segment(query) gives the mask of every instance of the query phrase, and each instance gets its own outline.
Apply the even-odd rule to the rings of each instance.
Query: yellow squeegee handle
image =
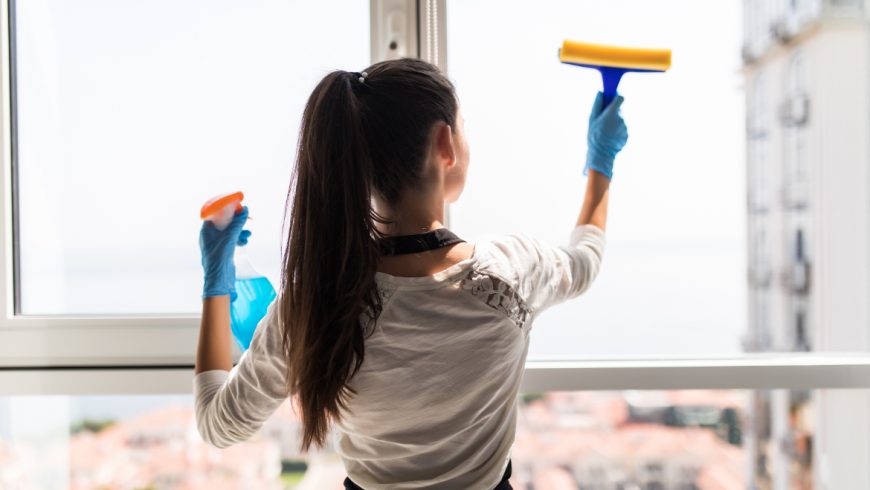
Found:
[[[560,61],[567,64],[597,69],[601,73],[603,84],[603,107],[607,106],[617,95],[617,89],[623,74],[627,72],[659,72],[667,70],[671,63],[671,51],[667,49],[656,49],[634,48],[600,45],[568,40],[564,40],[563,45],[559,52]]]

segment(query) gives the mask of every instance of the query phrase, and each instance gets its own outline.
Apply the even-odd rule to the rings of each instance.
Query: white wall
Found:
[[[780,281],[792,262],[792,235],[798,223],[805,229],[811,264],[807,322],[812,350],[834,352],[870,350],[870,149],[870,52],[866,16],[844,16],[845,10],[827,10],[828,17],[815,26],[811,25],[821,2],[797,2],[799,22],[810,27],[789,44],[776,46],[752,23],[773,21],[780,6],[777,0],[744,3],[745,8],[755,10],[756,19],[746,12],[748,44],[761,59],[746,68],[747,87],[759,71],[764,72],[769,126],[767,170],[770,207],[764,220],[774,274],[770,290],[770,320],[773,350],[792,349],[794,321],[791,314],[794,299]],[[870,396],[859,392],[815,390],[813,398],[815,409],[814,460],[814,489],[870,489]],[[789,87],[787,77],[790,58],[799,47],[808,66],[809,118],[806,135],[809,205],[805,212],[788,211],[783,207],[782,195],[786,181],[785,166],[787,135],[778,118],[778,109]],[[771,408],[773,434],[771,471],[776,489],[789,489],[786,455],[778,441],[788,429],[788,402],[775,396]]]
[[[870,351],[870,213],[870,153],[867,148],[870,131],[870,78],[868,74],[868,27],[866,22],[832,22],[830,26],[819,33],[814,56],[814,95],[817,99],[813,129],[818,146],[813,156],[815,175],[814,181],[815,221],[818,231],[813,237],[818,256],[813,274],[816,335],[817,349],[827,351]],[[870,489],[870,428],[870,397],[862,393],[839,390],[819,392],[816,396],[817,409],[816,461],[820,463],[816,476],[816,487],[822,489]]]

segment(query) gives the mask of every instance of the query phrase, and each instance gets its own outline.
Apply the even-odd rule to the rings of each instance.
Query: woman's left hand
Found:
[[[233,261],[234,250],[237,245],[242,246],[246,244],[251,231],[242,229],[248,217],[248,206],[243,206],[242,211],[235,215],[229,225],[223,230],[218,230],[210,220],[204,221],[201,229],[199,241],[201,253],[201,260],[205,276],[202,298],[213,296],[230,295],[230,302],[235,301],[237,294],[234,287],[235,279],[235,267]]]

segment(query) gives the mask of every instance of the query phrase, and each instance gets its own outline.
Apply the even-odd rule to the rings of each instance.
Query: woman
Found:
[[[523,373],[532,325],[540,311],[585,292],[597,274],[603,252],[608,190],[614,158],[627,141],[627,131],[618,111],[623,99],[620,95],[603,111],[599,92],[590,115],[586,169],[588,177],[585,200],[567,246],[548,246],[524,235],[510,235],[471,245],[444,227],[444,207],[462,194],[470,156],[453,84],[433,65],[415,58],[379,62],[360,73],[337,71],[328,74],[312,92],[304,112],[292,185],[289,242],[285,251],[280,290],[237,366],[232,366],[230,352],[229,303],[233,293],[232,250],[247,241],[247,207],[221,232],[205,221],[200,237],[205,273],[202,322],[194,380],[197,427],[205,440],[220,448],[248,439],[289,395],[297,396],[303,424],[302,450],[323,445],[331,424],[337,429],[338,449],[348,473],[345,488],[386,489],[510,489],[510,448],[514,440],[518,389]]]

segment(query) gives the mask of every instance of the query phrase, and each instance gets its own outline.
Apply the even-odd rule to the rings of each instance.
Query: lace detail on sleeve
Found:
[[[494,275],[472,269],[459,283],[459,287],[464,290],[469,291],[471,295],[476,297],[492,308],[503,313],[522,329],[531,314],[529,307],[515,289],[502,279]]]

